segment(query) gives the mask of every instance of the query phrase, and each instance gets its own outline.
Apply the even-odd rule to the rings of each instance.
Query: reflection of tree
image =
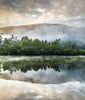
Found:
[[[27,72],[29,70],[33,70],[38,71],[39,69],[44,70],[48,69],[46,68],[51,68],[55,70],[56,71],[60,72],[60,68],[68,70],[70,70],[83,69],[85,72],[85,65],[84,67],[85,63],[85,58],[81,59],[75,58],[76,59],[72,58],[61,58],[59,57],[55,59],[55,58],[46,59],[44,56],[42,59],[33,59],[28,61],[28,60],[13,61],[5,62],[3,65],[3,69],[6,70],[10,70],[11,74],[13,71],[19,70],[19,69],[23,72]]]
[[[13,61],[5,62],[3,65],[4,70],[8,70],[13,71],[13,68],[17,68],[15,69],[17,70],[21,69],[22,72],[25,72],[29,70],[33,70],[38,71],[39,69],[46,70],[47,68],[51,68],[59,72],[60,72],[59,65],[60,67],[60,65],[57,60],[55,61],[52,59],[47,60],[41,59],[43,60],[36,59],[38,60],[33,60],[29,61],[25,60],[19,61]]]

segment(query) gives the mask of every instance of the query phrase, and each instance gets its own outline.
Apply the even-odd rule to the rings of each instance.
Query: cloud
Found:
[[[11,25],[11,23],[14,23],[14,26],[16,22],[17,25],[25,23],[26,24],[40,23],[44,22],[42,23],[54,23],[54,22],[58,23],[67,19],[67,22],[69,18],[72,18],[80,16],[81,17],[85,17],[85,0],[74,0],[76,1],[72,0],[0,0],[0,26],[7,25],[7,24]],[[21,19],[21,23],[20,21]],[[15,17],[16,16],[18,17]]]
[[[85,6],[85,0],[80,0],[82,1],[78,0],[73,1],[75,0],[0,0],[0,5],[1,5],[6,8],[9,6],[11,8],[15,10],[18,9],[19,12],[24,13],[30,12],[30,10],[31,8],[31,11],[37,9],[37,8],[42,9],[44,8],[45,9],[49,11],[53,9],[54,10],[56,11],[54,12],[58,12],[59,10],[64,13],[68,15],[76,15],[82,13],[84,13],[85,8],[84,4]],[[2,8],[1,6],[0,8]],[[64,11],[66,12],[63,12]]]

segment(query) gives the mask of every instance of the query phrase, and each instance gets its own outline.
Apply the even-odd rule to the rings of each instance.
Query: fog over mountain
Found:
[[[57,38],[60,38],[65,41],[75,41],[79,42],[84,41],[85,35],[85,0],[0,0],[0,33],[4,33],[6,38],[9,34],[9,37],[12,33],[13,34],[16,36],[21,37],[26,35],[30,38],[35,39],[33,38],[38,38],[42,40],[42,39],[45,40],[52,41]]]
[[[69,41],[80,42],[84,42],[85,40],[85,28],[81,28],[64,25],[58,24],[33,24],[35,25],[31,25],[17,26],[11,26],[3,28],[0,28],[0,33],[5,33],[1,36],[6,37],[10,37],[11,35],[18,36],[16,37],[20,38],[24,36],[28,36],[30,38],[35,39],[37,38],[41,40],[45,40],[52,41],[56,39],[60,39],[59,38],[63,41]]]

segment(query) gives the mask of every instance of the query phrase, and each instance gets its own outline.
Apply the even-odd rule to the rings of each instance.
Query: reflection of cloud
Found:
[[[69,82],[62,84],[35,84],[27,82],[14,81],[10,80],[6,80],[0,79],[0,100],[84,100],[85,98],[85,83],[75,82]]]
[[[33,18],[37,17],[37,15],[32,15]]]

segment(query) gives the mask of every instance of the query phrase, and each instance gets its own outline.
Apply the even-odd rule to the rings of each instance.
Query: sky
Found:
[[[71,25],[79,27],[82,26],[85,21],[85,0],[0,0],[0,27],[10,26],[23,25],[34,24],[47,23],[52,24],[50,23],[61,24]]]

